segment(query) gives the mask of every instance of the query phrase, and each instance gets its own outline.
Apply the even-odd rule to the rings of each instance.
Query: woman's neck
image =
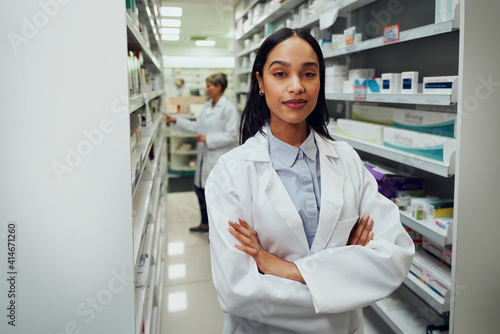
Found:
[[[299,147],[307,138],[308,134],[308,126],[306,121],[302,122],[298,124],[293,124],[281,122],[273,122],[271,119],[270,125],[270,129],[275,137],[280,140],[290,145],[295,147]]]
[[[223,95],[223,93],[221,93],[217,95],[212,99],[212,107],[216,107],[215,106],[220,99]]]

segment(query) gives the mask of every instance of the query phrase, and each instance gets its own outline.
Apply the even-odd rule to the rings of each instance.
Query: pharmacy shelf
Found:
[[[258,50],[261,45],[261,43],[255,43],[253,44],[236,54],[236,57],[241,57],[251,53],[252,52]]]
[[[139,10],[140,21],[145,23],[148,30],[149,38],[150,42],[154,42],[153,43],[152,47],[160,52],[161,57],[161,49],[162,49],[160,36],[158,30],[160,26],[160,22],[158,9],[155,2],[149,2],[145,0],[137,0],[136,4]],[[148,5],[151,4],[152,6]]]
[[[439,245],[443,247],[447,245],[452,244],[452,235],[447,235],[445,230],[434,226],[423,223],[412,218],[411,213],[407,211],[400,211],[400,215],[401,223],[419,233],[426,237],[430,240]]]
[[[418,279],[417,277],[410,273],[409,273],[407,277],[403,283],[409,289],[423,300],[435,311],[440,314],[444,314],[450,312],[450,291],[447,293],[445,298],[444,298],[438,294],[423,282]]]
[[[149,92],[142,94],[136,95],[129,98],[129,112],[132,113],[134,112],[145,105],[144,100],[144,96],[148,102],[155,99],[155,98],[159,97],[164,93],[161,91],[151,91],[153,92]]]
[[[454,161],[454,156],[452,160],[449,165],[435,160],[426,158],[421,156],[400,151],[387,147],[368,143],[360,141],[334,133],[329,133],[335,140],[348,142],[353,147],[356,149],[400,163],[434,174],[445,177],[448,177],[455,174]]]
[[[197,155],[197,150],[188,150],[184,151],[180,150],[171,150],[170,152],[171,154],[184,155]]]
[[[366,102],[391,103],[408,104],[431,105],[441,105],[443,106],[456,104],[457,100],[456,94],[425,94],[421,93],[415,94],[396,94],[374,93],[370,93],[366,94],[366,99],[362,100],[356,99],[353,93],[327,93],[325,96],[327,100],[353,101]]]
[[[128,47],[130,51],[142,51],[144,59],[144,66],[150,70],[158,73],[162,73],[162,68],[160,63],[148,46],[147,46],[138,29],[132,21],[129,15],[125,12],[127,28]]]
[[[154,129],[152,135],[141,139],[140,143],[137,146],[136,151],[131,157],[131,171],[133,172],[132,179],[132,195],[134,198],[135,194],[136,188],[139,183],[141,178],[148,158],[149,152],[160,128],[163,122],[163,117],[159,116],[155,121],[154,125]]]
[[[133,200],[133,206],[136,211],[135,215],[135,219],[133,227],[133,254],[134,268],[138,262],[141,244],[141,240],[143,236],[148,217],[151,194],[153,187],[153,180],[149,181],[141,182],[137,188],[136,195]]]
[[[250,10],[260,1],[258,0],[252,0],[244,10],[234,19],[236,21],[242,18],[246,15],[247,15]]]
[[[448,322],[447,317],[433,310],[429,310],[424,302],[416,296],[403,284],[390,296],[375,303],[370,306],[392,330],[395,333],[418,334],[426,333],[426,329],[428,325],[440,326],[444,325]]]
[[[383,36],[360,42],[349,46],[331,50],[324,51],[324,58],[326,59],[350,54],[356,52],[364,51],[393,44],[411,41],[422,38],[429,37],[454,31],[458,29],[458,24],[457,20],[453,20],[432,24],[416,28],[403,31],[400,32],[400,41],[387,44],[384,43]]]
[[[286,14],[288,12],[292,10],[299,5],[305,1],[303,0],[287,0],[281,4],[279,8],[272,12],[262,16],[256,24],[239,36],[235,36],[235,40],[243,40],[253,35],[253,34],[263,30],[265,24],[272,22]]]

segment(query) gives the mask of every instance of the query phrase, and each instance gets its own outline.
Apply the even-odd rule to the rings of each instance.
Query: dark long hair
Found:
[[[266,38],[260,47],[256,55],[252,70],[251,77],[250,89],[246,104],[242,114],[240,125],[240,144],[244,143],[247,139],[255,135],[258,131],[262,132],[262,128],[270,119],[270,111],[268,107],[264,96],[259,95],[260,88],[256,76],[257,71],[262,78],[264,64],[266,63],[269,53],[280,43],[294,36],[298,37],[306,41],[314,50],[318,58],[320,74],[320,89],[318,95],[317,103],[313,111],[306,119],[308,125],[324,138],[332,139],[328,131],[326,126],[328,122],[328,113],[325,96],[325,69],[324,58],[320,47],[316,40],[306,31],[302,29],[296,29],[282,28]]]

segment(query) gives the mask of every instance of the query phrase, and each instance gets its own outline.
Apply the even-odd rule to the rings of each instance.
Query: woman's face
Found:
[[[307,117],[314,109],[316,105],[320,88],[320,73],[318,57],[312,47],[304,40],[298,37],[294,36],[282,42],[272,49],[263,68],[262,78],[257,72],[257,79],[259,83],[260,91],[264,93],[267,104],[271,112],[271,123],[277,126],[277,123],[298,124],[305,122]]]
[[[219,94],[221,90],[221,86],[219,85],[214,85],[209,81],[207,79],[205,90],[209,99],[213,99],[215,97]]]

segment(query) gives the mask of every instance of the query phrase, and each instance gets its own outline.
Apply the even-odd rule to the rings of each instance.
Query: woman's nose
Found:
[[[288,91],[290,93],[299,94],[303,92],[304,90],[299,77],[297,76],[292,76],[290,79],[290,81]]]

